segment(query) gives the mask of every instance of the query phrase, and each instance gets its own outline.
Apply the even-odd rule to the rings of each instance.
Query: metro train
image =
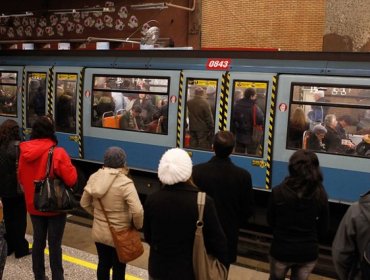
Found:
[[[24,139],[28,139],[33,121],[38,115],[49,114],[55,118],[58,145],[63,146],[71,156],[81,175],[88,176],[88,165],[98,166],[102,164],[104,150],[110,146],[120,146],[126,151],[129,165],[140,194],[146,195],[160,188],[156,173],[160,157],[168,148],[177,147],[187,149],[194,164],[206,161],[212,157],[211,138],[218,130],[230,130],[238,134],[235,110],[246,89],[253,88],[257,95],[256,103],[263,115],[263,122],[260,126],[262,138],[253,149],[239,149],[234,151],[231,157],[234,162],[251,173],[255,191],[267,192],[288,174],[288,159],[298,148],[308,148],[306,137],[315,125],[325,122],[325,115],[334,115],[338,119],[349,115],[352,121],[344,127],[345,133],[341,146],[351,143],[352,149],[321,149],[316,151],[324,174],[324,185],[332,203],[349,204],[370,189],[370,155],[356,147],[366,147],[370,130],[370,55],[362,53],[319,53],[260,51],[230,51],[220,50],[198,51],[175,50],[113,51],[35,51],[5,50],[0,52],[0,123],[9,118],[16,120],[21,126]],[[196,125],[191,120],[191,112],[188,108],[189,100],[199,98],[208,105],[211,124],[203,143],[197,142],[192,131]],[[308,125],[307,131],[293,144],[290,133],[292,115],[298,107],[304,112]],[[313,119],[312,113],[315,108],[321,110],[321,119]],[[324,99],[316,100],[315,96],[318,92],[325,95]]]

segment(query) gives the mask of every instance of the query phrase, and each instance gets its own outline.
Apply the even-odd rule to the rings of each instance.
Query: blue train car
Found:
[[[359,53],[326,53],[202,51],[58,51],[0,51],[0,122],[8,118],[16,119],[21,125],[25,140],[29,136],[32,123],[37,115],[50,114],[55,118],[59,144],[67,150],[82,173],[87,173],[86,164],[101,164],[104,150],[111,145],[123,147],[127,153],[129,166],[133,172],[139,192],[145,195],[160,187],[155,174],[161,155],[170,147],[182,147],[190,153],[194,164],[208,160],[212,155],[211,139],[218,130],[232,130],[237,136],[238,146],[231,156],[235,163],[251,172],[255,190],[267,192],[287,175],[288,159],[299,148],[313,149],[317,152],[324,176],[324,185],[332,202],[349,204],[370,189],[370,153],[367,149],[370,131],[370,60],[368,55]],[[251,116],[249,125],[259,129],[260,139],[245,143],[240,115],[244,115],[239,105],[247,89],[252,89],[256,94],[254,103],[258,110],[259,120],[257,125],[255,113]],[[341,131],[339,144],[328,143],[325,136],[315,135],[313,127],[320,125],[328,127],[332,124],[336,131]],[[302,114],[306,128],[297,132],[297,113]],[[195,109],[203,107],[207,109],[207,114],[200,115]],[[310,144],[313,137],[318,137],[319,147]],[[205,124],[207,129],[200,133],[200,127]]]

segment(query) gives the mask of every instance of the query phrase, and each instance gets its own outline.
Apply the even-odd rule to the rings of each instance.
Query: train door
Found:
[[[275,74],[271,73],[252,73],[230,72],[230,89],[227,108],[228,124],[226,128],[234,133],[236,140],[236,146],[232,156],[233,161],[238,165],[246,169],[252,174],[254,187],[261,189],[270,188],[271,154],[271,120],[273,120],[273,114],[271,117],[271,100],[275,94],[273,91],[275,78]]]
[[[53,78],[51,83],[52,93],[51,99],[53,106],[53,115],[55,120],[56,132],[58,140],[58,145],[63,146],[72,158],[79,158],[82,156],[79,151],[81,151],[81,129],[82,119],[81,121],[82,114],[80,102],[81,98],[80,90],[82,86],[81,72],[82,68],[72,67],[53,67]]]
[[[183,83],[180,92],[181,103],[179,107],[179,115],[181,115],[181,125],[179,122],[177,145],[191,151],[192,155],[192,159],[194,164],[206,161],[210,158],[213,134],[218,131],[220,95],[222,79],[224,72],[216,71],[199,71],[185,70],[183,73]]]
[[[21,128],[22,116],[22,98],[21,94],[22,72],[23,67],[0,66],[0,123],[4,122],[7,119],[11,118],[18,122],[18,123]]]
[[[279,184],[288,173],[288,161],[291,155],[298,149],[307,149],[315,152],[319,159],[324,179],[324,186],[329,196],[332,201],[357,201],[360,195],[368,191],[370,176],[369,170],[370,146],[370,79],[350,77],[304,76],[280,75],[277,100],[275,135],[273,150],[274,163],[272,173],[273,185]]]
[[[22,122],[23,132],[26,139],[28,139],[30,135],[32,126],[34,121],[38,116],[42,116],[48,113],[47,106],[48,102],[48,98],[50,89],[48,88],[49,76],[49,67],[42,67],[26,66],[24,72],[24,78],[23,91],[24,97],[22,102],[25,110],[22,116]]]

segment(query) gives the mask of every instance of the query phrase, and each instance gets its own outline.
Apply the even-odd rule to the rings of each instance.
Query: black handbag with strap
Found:
[[[48,157],[45,177],[41,180],[35,180],[34,183],[35,188],[34,199],[34,203],[35,209],[42,212],[59,211],[67,211],[72,210],[77,207],[79,203],[74,197],[73,193],[69,187],[65,185],[61,179],[57,178],[50,178],[50,171],[52,164],[54,146],[48,151]]]

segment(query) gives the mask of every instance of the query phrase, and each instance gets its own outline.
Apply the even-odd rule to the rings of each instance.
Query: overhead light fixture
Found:
[[[26,11],[26,12],[18,14],[8,14],[10,15],[2,14],[1,13],[0,18],[4,18],[17,17],[23,17],[32,16],[34,15],[33,12],[30,12]]]
[[[189,11],[194,11],[195,9],[196,4],[196,0],[193,0],[193,4],[191,8],[178,5],[166,2],[158,3],[150,3],[140,4],[130,5],[130,8],[136,10],[144,10],[157,9],[162,10],[167,8],[170,7],[181,9]]]
[[[143,4],[140,4],[130,5],[131,9],[138,10],[144,10],[157,9],[162,10],[167,8],[169,7],[165,4],[167,3],[147,3]]]
[[[89,8],[71,9],[64,9],[52,10],[48,10],[48,12],[55,14],[71,14],[80,13],[85,12],[83,13],[101,12],[105,13],[108,12],[115,12],[115,8],[113,7],[92,7],[94,8]]]

